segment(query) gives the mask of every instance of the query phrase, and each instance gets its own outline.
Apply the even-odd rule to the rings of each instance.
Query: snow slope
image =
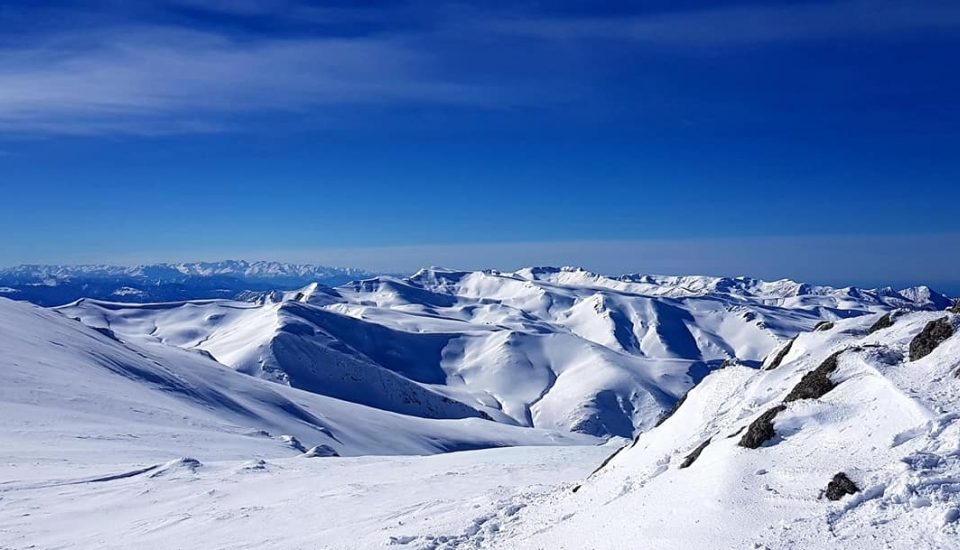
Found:
[[[83,300],[59,309],[64,314],[142,344],[159,343],[205,352],[235,370],[301,389],[394,412],[430,418],[488,417],[506,424],[627,437],[648,428],[694,384],[726,361],[755,366],[778,345],[818,323],[900,308],[942,308],[949,300],[923,287],[901,291],[821,288],[788,281],[767,282],[743,278],[625,276],[614,279],[573,268],[531,268],[512,273],[425,269],[408,278],[379,277],[330,288],[314,284],[293,293],[265,293],[256,302],[212,301],[138,305]]]
[[[485,547],[546,548],[720,548],[959,548],[960,541],[960,334],[955,334],[922,360],[909,361],[908,345],[929,321],[946,316],[945,312],[903,314],[892,327],[867,334],[877,316],[840,321],[833,329],[800,335],[778,369],[759,371],[736,365],[714,372],[696,387],[669,419],[624,447],[575,491],[562,490],[527,501],[516,519],[482,542]],[[837,368],[829,377],[836,386],[818,398],[784,400],[801,379],[839,351]],[[739,446],[746,427],[780,403],[787,407],[772,420],[774,436],[756,449]],[[833,476],[842,472],[854,482],[860,491],[833,503],[822,496]],[[702,451],[687,468],[683,463],[699,447]],[[954,328],[960,328],[960,316],[947,317]]]
[[[0,425],[0,464],[54,466],[76,462],[160,463],[182,456],[194,456],[205,460],[252,459],[263,457],[294,456],[313,446],[327,445],[342,456],[368,454],[423,454],[506,445],[594,443],[590,437],[513,427],[480,419],[438,420],[402,415],[275,384],[225,368],[202,353],[154,343],[126,343],[108,329],[94,330],[57,312],[0,298],[0,404],[4,421]]]

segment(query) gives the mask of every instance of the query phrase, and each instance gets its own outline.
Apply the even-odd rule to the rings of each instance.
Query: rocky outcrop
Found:
[[[840,356],[845,350],[841,350],[831,355],[819,366],[815,369],[805,374],[797,385],[791,391],[784,400],[785,403],[803,399],[816,399],[821,397],[837,385],[830,379],[830,375],[838,368],[838,360]]]
[[[911,361],[915,361],[927,356],[942,343],[954,334],[954,328],[949,317],[942,317],[926,324],[924,328],[911,342],[909,348]]]
[[[828,331],[834,328],[834,323],[830,321],[820,321],[814,326],[814,331]]]
[[[886,313],[877,320],[868,330],[868,334],[872,334],[880,330],[892,327],[894,325],[892,313]]]
[[[860,490],[853,481],[848,478],[842,471],[835,475],[828,485],[824,493],[827,498],[832,501],[836,501],[847,495],[851,495],[856,493]]]
[[[769,364],[764,370],[773,370],[779,367],[786,356],[790,351],[794,343],[795,339],[791,339],[777,352],[773,359]]]
[[[696,447],[691,453],[686,456],[678,468],[682,469],[687,468],[693,464],[697,459],[705,448],[710,444],[712,438],[709,438]]]
[[[786,406],[781,404],[766,411],[752,423],[750,425],[738,444],[743,447],[751,449],[757,449],[776,435],[773,424],[773,421],[779,413],[785,410]]]
[[[948,311],[948,312],[956,314],[960,314],[960,298],[956,299],[953,305]]]

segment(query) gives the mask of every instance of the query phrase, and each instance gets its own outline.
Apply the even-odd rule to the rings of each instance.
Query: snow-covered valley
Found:
[[[313,284],[295,292],[260,292],[249,299],[132,304],[85,299],[52,310],[0,298],[0,548],[794,548],[957,547],[960,501],[960,317],[947,298],[923,287],[899,291],[817,287],[797,283],[701,277],[602,276],[578,269],[532,268],[511,273],[423,270],[408,278],[378,277],[331,288]]]

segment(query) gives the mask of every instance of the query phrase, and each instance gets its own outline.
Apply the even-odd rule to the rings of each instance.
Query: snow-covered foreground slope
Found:
[[[789,281],[766,282],[743,278],[625,276],[615,279],[572,268],[530,268],[513,273],[424,270],[407,279],[380,277],[329,289],[314,284],[298,292],[265,294],[258,302],[216,301],[137,305],[82,300],[59,310],[91,326],[111,329],[125,340],[145,345],[162,344],[203,351],[235,370],[301,389],[389,411],[429,418],[491,418],[501,423],[608,436],[632,437],[637,431],[647,429],[692,386],[726,361],[755,366],[777,345],[819,323],[898,308],[943,308],[947,299],[923,287],[901,291],[814,287]]]
[[[303,549],[448,548],[481,546],[484,535],[513,520],[529,499],[582,477],[609,448],[583,445],[579,447],[518,447],[415,457],[294,458],[271,459],[260,462],[203,462],[175,461],[145,473],[122,477],[137,471],[134,466],[74,468],[68,475],[27,482],[2,480],[0,492],[0,548],[179,549]]]

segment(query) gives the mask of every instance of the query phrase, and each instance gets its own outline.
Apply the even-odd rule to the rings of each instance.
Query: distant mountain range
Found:
[[[248,291],[290,290],[314,283],[333,286],[375,275],[363,270],[302,264],[260,261],[229,260],[216,262],[176,263],[160,263],[128,267],[109,265],[24,265],[0,270],[0,296],[27,301],[46,306],[61,305],[84,297],[105,300],[139,303],[214,298],[235,298]]]
[[[787,280],[768,282],[747,278],[628,276],[612,278],[576,268],[536,267],[513,272],[425,269],[407,278],[378,276],[333,288],[314,283],[296,290],[247,295],[245,300],[197,301],[144,306],[86,299],[57,309],[62,313],[128,342],[158,343],[200,352],[242,373],[327,396],[396,413],[434,419],[484,418],[507,424],[601,436],[630,436],[653,425],[690,387],[723,364],[737,363],[755,366],[777,346],[820,323],[892,310],[945,309],[951,300],[925,287],[871,290],[814,286]]]

